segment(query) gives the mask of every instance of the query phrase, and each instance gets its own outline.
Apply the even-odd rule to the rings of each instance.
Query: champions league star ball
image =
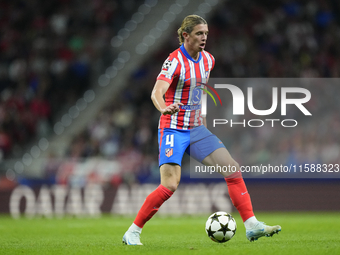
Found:
[[[223,212],[219,211],[221,212],[216,212],[209,216],[208,221],[207,219],[205,229],[209,238],[214,241],[219,243],[223,243],[228,241],[235,235],[237,226],[236,223],[235,219],[229,213]]]

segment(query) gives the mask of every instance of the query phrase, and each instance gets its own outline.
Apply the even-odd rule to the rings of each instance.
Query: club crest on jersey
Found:
[[[173,155],[173,148],[168,148],[166,149],[165,150],[165,154],[168,158],[169,157]]]

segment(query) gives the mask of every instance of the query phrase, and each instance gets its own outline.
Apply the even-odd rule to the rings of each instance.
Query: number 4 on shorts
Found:
[[[174,145],[174,134],[170,134],[172,135],[166,135],[166,145],[170,145],[170,147],[173,147]]]

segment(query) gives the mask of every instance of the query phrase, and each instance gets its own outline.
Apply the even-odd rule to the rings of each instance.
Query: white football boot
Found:
[[[140,233],[137,231],[127,231],[124,235],[122,241],[124,244],[129,245],[143,245],[140,241]]]
[[[278,225],[274,226],[269,226],[264,224],[266,223],[262,222],[257,222],[253,227],[246,229],[246,236],[248,240],[252,242],[258,240],[258,238],[265,236],[270,237],[277,233],[281,231],[281,226]]]

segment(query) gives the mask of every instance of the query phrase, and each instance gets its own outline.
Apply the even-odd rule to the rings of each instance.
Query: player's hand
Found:
[[[183,105],[183,103],[175,103],[170,105],[169,105],[164,109],[162,110],[162,114],[165,115],[169,114],[171,115],[176,113],[180,111],[180,105]]]

